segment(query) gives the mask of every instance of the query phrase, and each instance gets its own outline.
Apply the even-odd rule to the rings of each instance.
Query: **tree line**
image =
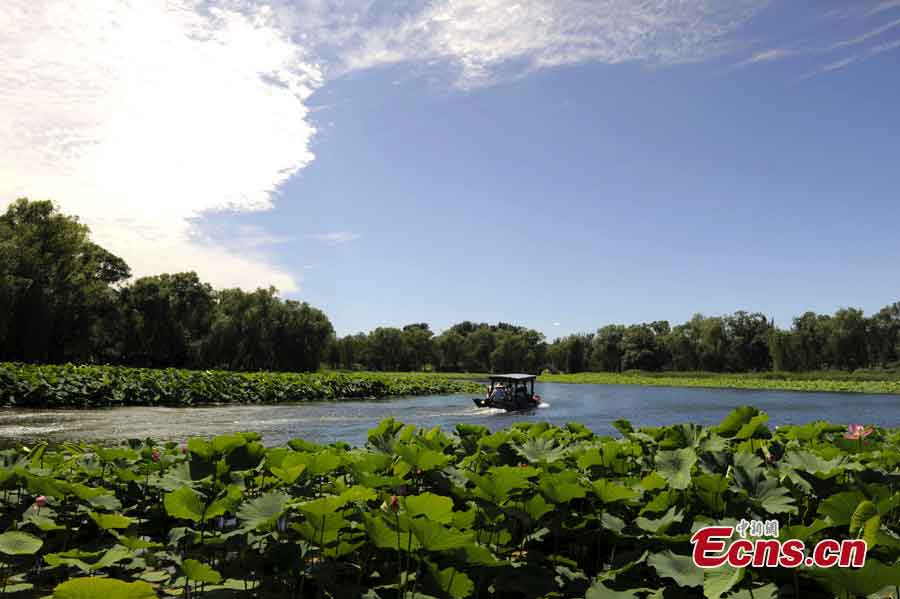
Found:
[[[607,325],[592,333],[565,336],[550,343],[537,331],[509,324],[461,323],[436,336],[425,323],[407,325],[402,328],[378,328],[368,334],[361,333],[337,339],[327,354],[327,361],[336,367],[378,370],[421,370],[427,366],[442,371],[492,372],[511,371],[536,372],[547,370],[571,373],[590,371],[621,372],[631,370],[736,372],[846,370],[900,366],[900,301],[868,317],[859,309],[843,308],[829,316],[808,312],[794,319],[790,330],[781,330],[763,314],[740,311],[728,316],[705,316],[698,314],[685,323],[673,327],[666,321],[629,325]]]
[[[335,332],[325,313],[302,302],[280,299],[273,288],[248,292],[237,289],[215,290],[192,272],[141,277],[129,282],[131,270],[125,261],[91,241],[88,228],[73,217],[61,214],[51,202],[19,199],[0,216],[0,361],[19,361],[35,363],[95,363],[153,367],[219,368],[237,370],[309,371],[318,369]]]
[[[275,289],[214,289],[192,272],[156,275],[133,280],[127,263],[90,240],[88,228],[73,217],[61,214],[50,202],[19,200],[0,216],[0,361],[101,363],[153,367],[218,368],[236,370],[310,371],[322,367],[392,371],[539,372],[546,369],[563,372],[644,370],[733,372],[843,370],[896,366],[900,355],[900,301],[867,316],[857,308],[843,308],[830,315],[808,312],[794,319],[789,329],[780,329],[766,315],[741,311],[728,316],[696,316],[674,328],[666,321],[627,325],[607,325],[592,333],[572,335],[548,342],[541,332],[507,323],[492,324],[463,321],[436,335],[427,323],[414,323],[401,327],[379,327],[372,331],[337,338],[326,314],[308,304],[279,298]]]

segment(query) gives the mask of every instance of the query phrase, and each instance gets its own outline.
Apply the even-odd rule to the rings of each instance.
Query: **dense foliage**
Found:
[[[857,309],[840,309],[832,316],[807,313],[796,319],[789,331],[778,329],[765,315],[740,312],[724,317],[694,316],[689,322],[673,327],[666,321],[632,325],[607,325],[595,333],[563,337],[548,344],[541,332],[505,323],[494,325],[466,321],[453,326],[439,335],[434,335],[427,324],[411,324],[401,329],[387,327],[338,339],[327,354],[327,362],[337,367],[376,370],[417,370],[429,363],[441,371],[496,372],[520,371],[535,372],[545,369],[572,374],[583,372],[622,372],[632,370],[676,372],[708,371],[713,372],[816,371],[825,369],[851,371],[868,368],[879,371],[884,379],[900,372],[900,301],[867,318]]]
[[[419,430],[388,420],[370,432],[366,447],[318,446],[298,439],[282,447],[265,448],[256,434],[232,434],[178,444],[136,440],[113,448],[77,443],[15,448],[0,452],[0,518],[4,532],[0,536],[0,592],[52,592],[55,597],[151,598],[171,594],[185,597],[486,598],[695,598],[856,597],[896,591],[900,583],[900,431],[854,427],[848,440],[844,427],[821,422],[768,429],[766,414],[740,407],[715,428],[686,425],[636,429],[623,420],[616,423],[620,437],[597,436],[576,423],[561,428],[526,422],[498,432],[461,424],[453,431]],[[711,523],[735,525],[739,519],[779,520],[781,539],[865,538],[870,548],[862,569],[758,568],[700,570],[690,561],[692,531]]]
[[[127,263],[90,241],[88,229],[74,218],[59,214],[50,202],[18,200],[0,216],[0,360],[49,363],[67,362],[117,364],[142,367],[211,368],[238,370],[317,370],[323,362],[335,368],[398,371],[440,370],[445,372],[560,371],[572,374],[585,371],[618,372],[630,370],[735,372],[841,370],[900,368],[900,301],[868,317],[856,308],[839,309],[833,316],[808,312],[795,319],[790,330],[779,329],[765,315],[740,311],[725,317],[694,316],[689,322],[672,327],[666,320],[634,325],[608,325],[591,334],[570,336],[548,343],[541,332],[505,323],[493,325],[464,321],[435,336],[427,323],[412,323],[401,328],[385,327],[336,339],[328,316],[307,304],[279,298],[275,290],[215,290],[192,272],[156,275],[131,280]]]
[[[0,363],[0,406],[39,407],[92,407],[144,405],[185,406],[219,403],[273,403],[333,400],[353,398],[379,398],[389,396],[452,393],[464,391],[480,391],[480,386],[475,383],[426,374],[336,373],[302,373],[201,371],[172,369],[141,369],[108,366],[32,365]]]
[[[370,370],[418,370],[428,363],[443,372],[536,372],[547,365],[547,346],[544,335],[534,330],[503,323],[495,325],[479,324],[466,321],[451,327],[440,335],[435,337],[427,323],[410,324],[402,328],[380,327],[368,334],[360,333],[338,339],[329,353],[328,360],[333,366],[347,369],[362,368]]]
[[[850,308],[841,309],[831,316],[808,312],[794,319],[790,330],[779,329],[764,315],[740,311],[725,317],[694,316],[690,321],[673,327],[666,321],[632,325],[607,325],[593,334],[577,335],[557,340],[548,349],[551,368],[571,374],[584,371],[619,372],[630,370],[661,371],[757,372],[770,370],[783,371],[812,371],[829,369],[851,371],[862,368],[900,368],[900,301],[867,318],[861,310]]]
[[[886,394],[900,394],[900,375],[889,378],[884,374],[875,374],[858,371],[852,374],[831,372],[813,373],[773,373],[747,374],[693,373],[662,373],[640,372],[613,373],[595,372],[572,374],[545,374],[540,377],[541,382],[563,383],[611,384],[743,389]]]
[[[18,200],[0,216],[0,360],[50,363],[74,362],[111,363],[148,367],[186,367],[255,370],[317,370],[334,332],[326,314],[304,303],[280,299],[273,288],[247,292],[238,289],[214,290],[194,273],[165,274],[140,278],[125,284],[131,273],[127,263],[90,241],[87,227],[70,217],[58,213],[51,203]]]

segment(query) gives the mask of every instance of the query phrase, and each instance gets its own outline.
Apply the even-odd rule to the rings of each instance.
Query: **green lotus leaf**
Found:
[[[858,505],[851,517],[849,528],[849,532],[852,537],[861,537],[866,541],[869,551],[877,544],[877,534],[880,528],[881,522],[881,518],[874,503],[868,500],[864,500]]]
[[[444,593],[455,599],[463,599],[470,596],[474,590],[474,584],[467,574],[452,567],[441,569],[435,564],[428,562],[428,569],[436,584]]]
[[[242,435],[238,433],[215,436],[210,442],[210,447],[212,451],[219,454],[226,455],[238,448],[247,444],[247,439]]]
[[[703,570],[703,588],[704,596],[708,599],[718,599],[735,587],[744,578],[745,572],[745,568],[733,568],[727,565],[720,567]]]
[[[416,468],[426,471],[440,469],[446,466],[450,462],[450,457],[440,452],[415,445],[400,444],[395,449],[398,456],[411,468]]]
[[[57,523],[55,520],[47,516],[34,513],[30,513],[23,518],[23,525],[32,525],[34,526],[43,532],[52,532],[58,530],[64,530],[66,527]]]
[[[207,440],[199,438],[193,438],[188,440],[187,445],[188,450],[192,456],[196,456],[202,459],[208,459],[212,458],[214,451],[211,444]]]
[[[797,514],[797,509],[794,499],[789,490],[779,485],[777,480],[776,479],[763,479],[757,486],[756,493],[754,500],[761,510],[773,514]]]
[[[112,579],[91,577],[93,578],[77,578],[66,581],[55,587],[52,597],[56,599],[95,599],[99,598],[108,599],[157,599],[157,595],[152,586],[145,581],[126,582]]]
[[[825,520],[819,519],[815,519],[809,526],[799,525],[784,527],[779,528],[779,538],[784,541],[791,539],[797,539],[809,543],[809,539],[819,532],[833,526],[833,524]]]
[[[120,514],[101,514],[94,512],[90,512],[89,515],[99,528],[106,530],[117,529],[126,529],[133,524],[135,520]]]
[[[635,520],[635,524],[641,529],[654,534],[663,534],[674,524],[683,521],[683,515],[677,511],[677,507],[672,507],[661,517],[657,519],[649,519],[645,517],[639,517]]]
[[[396,550],[401,552],[416,551],[423,548],[417,537],[410,531],[401,531],[393,524],[388,524],[382,517],[363,514],[363,520],[369,538],[378,548]]]
[[[584,599],[640,599],[644,593],[651,591],[651,589],[645,588],[636,588],[623,591],[614,590],[609,587],[601,580],[597,580],[589,587]]]
[[[719,434],[725,437],[733,437],[755,417],[761,413],[755,408],[747,406],[742,406],[734,410],[726,416],[716,429]]]
[[[767,436],[769,432],[765,425],[769,420],[769,416],[764,413],[760,413],[752,418],[735,433],[734,438],[738,440],[750,439],[760,435]]]
[[[638,493],[632,489],[606,479],[600,479],[593,482],[592,486],[595,493],[604,503],[614,503],[620,501],[627,501],[638,496]]]
[[[861,502],[865,501],[866,497],[860,492],[855,490],[837,493],[829,497],[820,503],[818,511],[819,514],[829,519],[832,524],[839,526],[849,526],[854,513]]]
[[[133,556],[127,548],[120,545],[117,545],[106,551],[89,552],[80,550],[73,550],[44,556],[44,561],[50,566],[66,565],[75,567],[86,573],[92,573],[116,564]]]
[[[26,591],[31,591],[34,587],[32,583],[19,582],[21,583],[10,583],[6,584],[3,588],[3,593],[10,595]]]
[[[474,537],[470,534],[446,527],[437,522],[417,518],[410,521],[409,527],[424,549],[431,551],[443,551],[462,548],[474,543]]]
[[[721,514],[725,507],[725,502],[724,495],[729,486],[728,478],[719,474],[701,474],[694,477],[693,483],[694,489],[698,496],[705,506],[715,514]]]
[[[526,501],[524,505],[526,513],[531,517],[533,521],[538,521],[545,515],[553,510],[554,506],[546,501],[542,495],[539,494]]]
[[[691,556],[679,555],[669,551],[652,554],[648,557],[647,563],[655,569],[660,577],[673,579],[679,587],[703,586],[704,582],[703,570],[694,565]]]
[[[540,477],[538,486],[543,494],[550,502],[558,504],[568,502],[574,499],[582,498],[587,495],[587,490],[580,483],[579,477],[577,473],[572,471],[563,471],[563,472],[551,474],[544,474]]]
[[[667,451],[661,451],[656,454],[656,465],[658,473],[667,480],[670,486],[675,489],[685,489],[689,487],[691,482],[691,470],[696,463],[698,458],[697,454],[693,448],[683,448],[683,449]]]
[[[644,490],[649,491],[657,490],[665,488],[668,484],[665,478],[664,478],[656,471],[652,471],[641,479],[640,485]]]
[[[563,458],[567,455],[568,451],[566,447],[558,446],[556,441],[552,439],[543,437],[530,437],[521,444],[512,443],[513,449],[522,457],[532,463],[553,463]]]
[[[409,496],[404,498],[403,504],[408,514],[413,517],[419,516],[423,516],[431,520],[445,524],[449,524],[452,520],[453,516],[453,501],[449,498],[428,492],[415,496]]]
[[[836,457],[830,460],[826,460],[809,451],[798,449],[792,449],[781,459],[781,464],[788,466],[798,471],[808,473],[823,479],[831,478],[840,472],[841,467],[844,461],[842,458]]]
[[[291,497],[281,492],[269,492],[244,503],[237,512],[237,517],[242,523],[243,529],[270,530],[275,527],[278,520],[284,513]]]
[[[274,475],[288,484],[293,484],[303,473],[307,468],[306,464],[300,464],[286,468],[271,466],[270,471]]]
[[[357,485],[346,489],[340,493],[340,499],[347,503],[365,503],[377,499],[378,495],[374,490],[361,485]]]
[[[895,590],[900,584],[900,569],[896,565],[887,565],[874,558],[867,557],[864,567],[858,569],[834,567],[813,569],[804,572],[816,580],[835,596],[852,597],[872,595],[884,589]]]
[[[314,453],[299,454],[300,463],[305,464],[306,468],[305,472],[312,476],[323,476],[329,474],[341,466],[341,458],[328,450]]]
[[[491,502],[498,504],[509,498],[513,491],[525,489],[531,485],[530,478],[535,475],[533,470],[504,466],[490,468],[483,476],[470,473],[465,474],[476,486],[476,495]]]
[[[309,517],[316,521],[323,517],[332,515],[337,511],[344,507],[347,503],[347,499],[337,496],[328,496],[295,505],[297,509]]]
[[[164,498],[164,506],[168,514],[173,517],[188,520],[195,522],[201,522],[204,518],[204,513],[205,503],[199,494],[190,487],[183,487],[166,494]]]
[[[42,540],[28,533],[17,531],[11,531],[0,534],[0,553],[8,555],[32,555],[38,552],[44,544]]]
[[[193,559],[186,559],[181,563],[181,568],[186,578],[192,581],[210,584],[217,584],[221,582],[222,578],[221,574],[210,566],[206,564]]]

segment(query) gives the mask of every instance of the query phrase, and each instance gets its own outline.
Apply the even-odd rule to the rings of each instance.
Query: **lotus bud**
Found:
[[[399,511],[399,497],[396,495],[392,495],[389,502],[388,507],[390,511],[395,513]]]

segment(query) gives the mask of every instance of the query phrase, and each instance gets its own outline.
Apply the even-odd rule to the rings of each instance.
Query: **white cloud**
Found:
[[[350,242],[362,237],[358,234],[347,231],[336,232],[317,234],[310,236],[315,240],[332,245],[337,245]]]
[[[248,212],[272,209],[278,187],[313,160],[310,144],[315,132],[305,100],[331,76],[389,63],[456,66],[460,87],[471,87],[511,78],[545,67],[586,62],[674,64],[707,60],[731,48],[734,33],[769,4],[772,0],[556,0],[437,0],[427,3],[387,0],[272,0],[270,8],[255,0],[4,0],[0,5],[0,162],[0,205],[20,196],[54,199],[65,212],[80,215],[93,229],[95,240],[128,260],[136,275],[192,269],[217,286],[277,286],[283,291],[297,290],[298,276],[278,267],[266,250],[274,241],[263,231],[237,231],[229,240],[205,230],[201,216],[219,211]],[[324,243],[341,244],[359,238],[355,233],[340,231],[315,237]]]
[[[839,42],[833,45],[831,49],[836,49],[848,47],[860,44],[873,38],[877,37],[890,30],[900,26],[900,19],[896,19],[868,32],[853,38]]]
[[[218,211],[254,211],[272,208],[272,192],[292,174],[314,159],[308,147],[315,131],[308,121],[304,101],[322,81],[321,73],[308,56],[271,24],[272,17],[265,7],[239,11],[211,8],[206,12],[190,0],[129,2],[125,0],[5,0],[0,7],[0,148],[0,203],[22,196],[54,199],[65,212],[77,214],[90,225],[97,241],[127,259],[137,275],[192,268],[215,285],[253,287],[272,284],[287,292],[297,288],[295,278],[267,262],[197,240],[192,220],[201,214]]]
[[[757,52],[750,57],[738,63],[736,66],[745,66],[754,64],[771,62],[784,59],[796,55],[797,51],[781,48],[774,48],[768,50]]]
[[[885,0],[880,2],[869,11],[868,16],[875,15],[889,10],[896,9],[900,8],[900,0]]]
[[[347,72],[389,63],[447,61],[459,68],[459,86],[469,87],[515,76],[543,67],[588,62],[617,63],[635,61],[657,64],[691,63],[717,56],[728,48],[729,36],[769,4],[771,0],[734,0],[727,2],[712,0],[673,1],[669,0],[556,0],[436,0],[415,11],[405,10],[401,19],[385,19],[377,7],[387,5],[397,12],[396,3],[356,2],[348,13],[348,4],[337,0],[317,1],[298,9],[297,23],[315,23],[314,32],[309,34],[317,44],[326,46],[335,57],[336,72]]]
[[[554,327],[558,327],[562,325],[561,324],[560,322],[554,322],[553,325]]]

